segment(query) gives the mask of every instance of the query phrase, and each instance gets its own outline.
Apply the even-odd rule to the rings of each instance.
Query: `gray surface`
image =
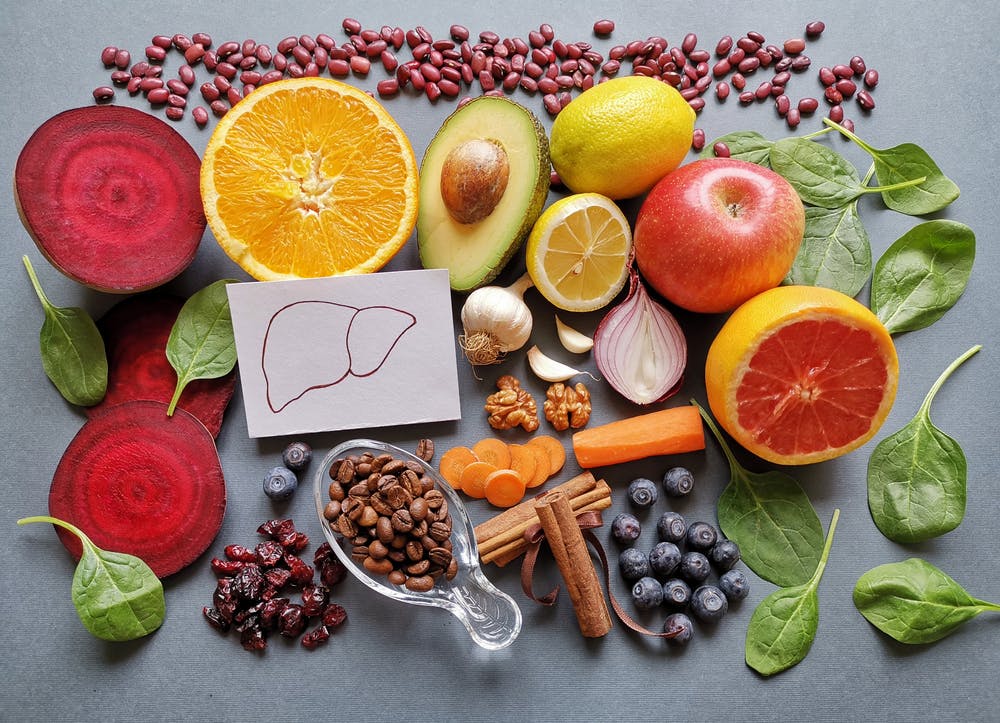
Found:
[[[822,587],[820,632],[806,661],[769,681],[756,676],[743,662],[743,636],[753,607],[773,588],[755,579],[750,598],[680,656],[617,625],[607,639],[586,642],[578,634],[568,599],[547,610],[523,601],[524,632],[511,648],[494,654],[477,650],[458,622],[442,611],[401,607],[349,582],[336,592],[351,618],[326,648],[310,654],[276,639],[264,656],[251,655],[207,627],[200,613],[215,585],[207,560],[229,542],[251,543],[257,524],[274,514],[258,483],[287,440],[249,441],[238,395],[230,409],[218,444],[229,488],[229,506],[220,536],[202,560],[166,583],[168,620],[152,638],[132,644],[102,644],[82,629],[68,600],[73,563],[47,528],[17,528],[15,518],[45,512],[49,481],[62,451],[85,419],[62,401],[40,370],[36,334],[42,318],[19,259],[29,253],[52,300],[101,314],[115,299],[80,288],[48,267],[24,232],[9,194],[0,206],[3,253],[0,310],[4,335],[2,437],[5,441],[0,579],[0,720],[246,719],[264,717],[356,719],[788,719],[995,720],[1000,706],[1000,616],[983,616],[946,640],[924,648],[897,645],[870,627],[851,606],[851,590],[858,575],[877,564],[921,555],[948,571],[978,597],[1000,601],[997,501],[1000,485],[997,433],[998,327],[995,306],[1000,260],[996,245],[998,160],[994,140],[1000,87],[987,58],[1000,28],[996,6],[986,3],[797,3],[638,4],[628,13],[587,2],[509,2],[498,12],[463,4],[451,10],[310,2],[249,4],[238,12],[210,3],[121,4],[52,2],[4,3],[0,13],[0,79],[4,109],[0,177],[10,179],[16,155],[34,128],[60,110],[90,103],[90,90],[108,79],[97,58],[106,43],[140,52],[153,34],[207,30],[219,39],[252,37],[273,43],[287,34],[327,32],[340,39],[340,19],[353,14],[367,26],[423,24],[442,37],[451,21],[519,36],[548,20],[565,39],[589,39],[592,21],[609,14],[617,20],[616,42],[659,33],[678,43],[682,32],[696,31],[709,49],[720,36],[757,29],[774,41],[800,34],[807,20],[825,19],[828,32],[810,50],[816,69],[861,54],[882,73],[875,112],[858,122],[859,131],[878,146],[913,140],[923,145],[962,189],[962,197],[942,215],[969,223],[979,235],[978,259],[967,291],[955,308],[933,327],[897,338],[902,370],[898,400],[878,440],[908,420],[940,370],[975,342],[985,350],[954,375],[934,404],[934,421],[963,444],[969,461],[969,504],[964,524],[939,540],[907,547],[888,542],[874,527],[865,504],[865,466],[873,444],[839,460],[795,470],[826,524],[836,506],[843,514]],[[419,436],[433,436],[441,447],[474,440],[488,432],[480,405],[495,377],[491,369],[479,383],[462,363],[463,419],[460,423],[369,431],[372,435],[410,447]],[[698,123],[710,137],[749,127],[776,138],[785,130],[769,107],[740,108],[733,98],[722,106],[711,97]],[[684,457],[699,476],[698,488],[679,508],[690,517],[714,519],[714,503],[728,476],[712,441],[706,453]],[[406,97],[387,102],[420,154],[453,104]],[[240,273],[207,234],[195,264],[170,286],[188,294],[215,279]],[[691,371],[677,402],[704,395],[699,365],[720,318],[680,315],[691,342]],[[877,255],[916,222],[867,199],[860,206]],[[636,474],[659,476],[669,461],[654,460],[604,472],[618,491]],[[316,541],[320,537],[308,494],[299,494],[287,511]],[[602,390],[596,394],[594,424],[635,410]],[[553,349],[551,313],[533,292],[538,341]],[[492,579],[521,601],[517,570],[490,570]],[[209,136],[188,118],[176,126],[201,153]],[[412,240],[388,268],[411,268],[417,263]],[[308,439],[321,452],[350,435],[322,434]],[[794,92],[815,92],[815,73],[795,78]],[[530,379],[522,356],[500,369]],[[592,331],[599,315],[574,318],[578,326]],[[477,522],[490,514],[479,502],[469,507]],[[860,166],[864,160],[840,141],[834,142]],[[540,99],[517,96],[542,115]],[[546,565],[538,589],[554,577]],[[626,509],[620,492],[613,511]],[[662,614],[643,619],[658,626]],[[819,128],[818,117],[801,128]]]

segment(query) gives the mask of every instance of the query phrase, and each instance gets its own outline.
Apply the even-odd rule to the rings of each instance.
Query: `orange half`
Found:
[[[894,402],[898,379],[898,359],[890,334],[868,307],[839,292],[818,287],[784,286],[760,293],[736,309],[723,326],[710,348],[706,360],[706,388],[710,406],[717,421],[738,443],[761,458],[778,464],[795,465],[817,462],[841,456],[864,444],[879,430]]]
[[[296,279],[377,271],[406,243],[416,225],[418,168],[411,145],[400,127],[376,100],[360,90],[332,79],[300,78],[265,84],[240,101],[220,120],[208,144],[201,167],[201,190],[206,219],[219,244],[236,263],[258,280]]]

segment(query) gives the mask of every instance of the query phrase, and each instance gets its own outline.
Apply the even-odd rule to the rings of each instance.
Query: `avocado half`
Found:
[[[457,291],[472,290],[493,280],[523,243],[544,207],[550,184],[550,163],[547,133],[537,118],[529,109],[504,97],[480,96],[454,111],[444,122],[429,144],[421,163],[417,238],[420,260],[423,268],[444,268],[448,269],[451,288]],[[495,206],[484,218],[470,223],[459,222],[448,209],[442,193],[442,170],[452,151],[471,141],[490,141],[505,153],[509,169],[505,187]],[[464,179],[449,179],[454,185]]]

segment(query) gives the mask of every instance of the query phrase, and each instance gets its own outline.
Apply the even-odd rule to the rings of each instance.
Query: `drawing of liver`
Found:
[[[262,346],[261,363],[265,381],[268,406],[275,415],[311,391],[336,385],[349,376],[366,377],[376,374],[404,334],[416,324],[416,316],[404,310],[386,306],[357,307],[326,301],[300,301],[286,305],[273,314],[269,321]]]

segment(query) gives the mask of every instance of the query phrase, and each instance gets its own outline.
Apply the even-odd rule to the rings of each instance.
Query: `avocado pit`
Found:
[[[488,139],[473,139],[464,142],[452,149],[445,158],[441,172],[440,188],[442,200],[450,216],[460,224],[473,224],[487,218],[494,210],[502,199],[508,184],[510,168],[508,157],[501,145]]]

